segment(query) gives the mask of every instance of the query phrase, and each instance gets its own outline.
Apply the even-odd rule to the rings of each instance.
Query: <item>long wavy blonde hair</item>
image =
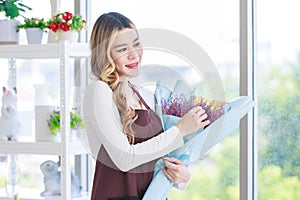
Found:
[[[109,85],[113,92],[113,98],[116,105],[119,111],[121,118],[121,122],[123,126],[123,131],[127,136],[128,140],[132,145],[134,142],[134,132],[132,129],[132,125],[137,118],[135,111],[130,107],[128,102],[126,98],[124,87],[127,83],[121,82],[113,60],[111,57],[110,53],[114,39],[117,36],[118,32],[125,28],[136,29],[134,24],[128,18],[123,15],[119,13],[114,12],[110,12],[102,15],[98,18],[94,25],[91,35],[90,41],[91,55],[91,70],[92,74],[102,81]]]

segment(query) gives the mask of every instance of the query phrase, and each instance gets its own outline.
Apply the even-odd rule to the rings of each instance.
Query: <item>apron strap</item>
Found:
[[[139,99],[142,103],[147,109],[148,111],[150,108],[146,102],[144,100],[136,88],[129,82],[128,81],[129,86],[138,97]]]

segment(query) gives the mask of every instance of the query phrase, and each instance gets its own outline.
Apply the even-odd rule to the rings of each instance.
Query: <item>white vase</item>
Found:
[[[79,33],[76,31],[70,30],[72,31],[68,31],[66,32],[62,31],[58,33],[52,32],[54,31],[49,31],[48,42],[49,43],[59,43],[60,41],[64,42],[62,41],[67,41],[71,43],[74,43],[78,41],[78,37]]]
[[[54,33],[54,32],[50,30],[48,33],[48,38],[47,43],[58,43],[56,33]]]
[[[60,140],[60,136],[58,135],[52,135],[49,129],[47,121],[50,117],[51,114],[54,109],[58,107],[55,102],[51,97],[49,94],[49,87],[51,87],[47,84],[36,84],[34,85],[35,93],[35,140],[38,142],[59,142]]]
[[[71,130],[70,133],[70,140],[68,141],[73,142],[80,141],[80,131]]]
[[[79,41],[78,40],[78,32],[76,31],[70,30],[72,31],[66,31],[68,32],[61,31],[58,35],[58,41],[68,41],[72,43]]]
[[[47,120],[49,119],[52,112],[57,106],[51,105],[36,105],[35,108],[35,140],[38,142],[59,142],[60,140],[60,136],[59,134],[53,135],[51,133],[48,126]]]
[[[80,113],[81,111],[81,104],[82,94],[83,92],[81,87],[77,87],[75,86],[71,88],[71,96],[70,100],[71,110],[76,113]]]
[[[26,31],[27,38],[28,44],[41,44],[42,42],[43,35],[43,31],[39,28],[27,28]]]
[[[50,95],[51,85],[49,84],[34,84],[35,96],[35,105],[55,105],[57,104],[54,99],[55,98]]]
[[[18,25],[19,25],[18,21],[14,20],[0,20],[0,44],[17,44],[19,41],[19,32],[17,32]]]
[[[61,0],[50,0],[51,12],[51,16],[55,15],[56,14],[60,11],[61,4]]]
[[[59,13],[61,5],[61,0],[50,0],[51,14],[51,16],[54,16],[55,14]],[[54,32],[50,31],[49,30],[47,43],[57,43],[56,34]]]

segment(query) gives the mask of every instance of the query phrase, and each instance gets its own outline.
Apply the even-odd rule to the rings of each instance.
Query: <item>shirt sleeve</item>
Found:
[[[122,171],[128,171],[140,165],[161,157],[174,150],[184,145],[183,139],[177,127],[176,126],[172,127],[163,133],[144,142],[133,145],[129,144],[127,137],[122,131],[122,125],[121,125],[119,113],[112,97],[112,92],[106,83],[100,81],[96,81],[90,85],[89,85],[85,93],[83,103],[84,115],[88,137],[93,141],[93,147],[95,144],[98,150],[102,144],[104,146],[114,164]]]
[[[173,187],[177,189],[182,191],[186,189],[188,185],[188,183],[176,183],[178,184],[174,184]]]

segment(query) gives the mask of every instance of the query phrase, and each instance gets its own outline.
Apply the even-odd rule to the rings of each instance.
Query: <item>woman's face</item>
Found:
[[[137,33],[134,29],[125,28],[119,32],[112,45],[111,54],[111,56],[116,66],[116,70],[117,70],[121,79],[126,79],[130,78],[135,77],[139,74],[139,68],[141,61],[143,53],[140,42],[139,37]]]

